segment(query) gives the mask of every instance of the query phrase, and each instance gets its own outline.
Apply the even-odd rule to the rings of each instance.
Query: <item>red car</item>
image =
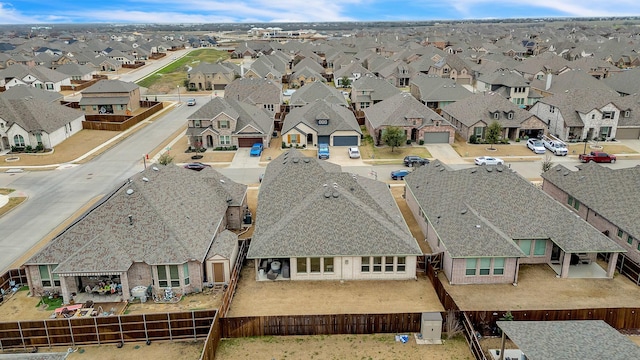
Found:
[[[584,163],[588,162],[609,163],[615,163],[616,159],[615,155],[602,152],[591,152],[588,154],[580,154],[579,156],[579,160]]]

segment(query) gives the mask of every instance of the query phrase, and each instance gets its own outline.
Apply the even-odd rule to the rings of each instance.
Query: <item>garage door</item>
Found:
[[[333,139],[333,146],[357,146],[358,144],[358,136],[334,136]]]
[[[619,139],[636,139],[640,138],[640,128],[622,128],[618,127],[616,133],[616,138]]]
[[[330,136],[318,136],[318,143],[324,143],[329,144],[330,140]]]
[[[424,141],[426,144],[445,143],[449,143],[449,132],[428,132],[424,134]]]
[[[250,147],[255,143],[262,143],[263,141],[263,139],[258,137],[259,138],[238,138],[239,147]]]
[[[226,86],[226,84],[214,84],[214,90],[225,90]]]

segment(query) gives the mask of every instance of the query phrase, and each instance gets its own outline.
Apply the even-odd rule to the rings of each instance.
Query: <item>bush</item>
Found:
[[[42,152],[44,150],[44,146],[41,144],[40,144],[36,146],[35,151],[38,152]]]
[[[424,140],[420,139],[422,140],[419,140],[419,145],[424,145]]]
[[[503,144],[509,144],[509,139],[504,138],[503,140],[502,138],[500,142]]]
[[[515,142],[516,140],[516,142],[520,142],[520,138],[516,138]]]
[[[406,140],[406,145],[411,145],[412,141],[409,139]]]
[[[34,151],[31,145],[28,145],[27,147],[26,145],[25,152],[30,153],[34,152]]]
[[[283,149],[288,147],[287,146],[287,145],[283,140],[281,148],[282,146]]]
[[[159,164],[163,165],[167,165],[173,162],[173,157],[171,156],[167,153],[163,153],[158,159]]]
[[[478,138],[475,134],[473,135],[471,135],[469,139],[469,143],[472,144],[477,144],[479,143]]]

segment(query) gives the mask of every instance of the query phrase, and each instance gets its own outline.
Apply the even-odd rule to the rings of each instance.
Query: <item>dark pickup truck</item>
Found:
[[[616,160],[616,156],[611,154],[609,154],[602,152],[591,152],[588,154],[580,154],[579,156],[579,160],[584,163],[588,162],[609,163],[614,163]]]

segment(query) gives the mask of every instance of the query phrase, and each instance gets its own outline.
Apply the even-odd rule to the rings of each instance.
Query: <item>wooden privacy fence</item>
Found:
[[[159,111],[163,109],[163,102],[158,102],[147,110],[135,116],[113,115],[85,115],[86,121],[82,121],[83,129],[116,131],[124,131]]]
[[[161,340],[204,339],[210,332],[211,326],[215,319],[217,310],[200,310],[199,311],[99,317],[38,320],[0,323],[0,351],[11,349],[21,349],[57,346],[72,346],[92,344],[122,343],[127,342]]]
[[[239,279],[239,275],[247,255],[248,249],[251,240],[250,238],[245,240],[241,240],[238,255],[232,271],[229,283],[227,288],[224,293],[221,304],[219,308],[220,317],[225,317],[228,311],[230,306],[237,287],[237,283]]]
[[[476,332],[473,325],[470,320],[468,316],[465,312],[461,312],[462,316],[463,333],[472,353],[477,360],[487,360],[482,348],[479,343],[478,337],[476,336]]]
[[[219,313],[217,313],[214,319],[206,339],[205,340],[203,351],[201,355],[200,360],[214,360],[216,351],[221,339],[221,329]]]
[[[26,272],[24,268],[18,269],[11,269],[1,276],[0,277],[0,288],[5,292],[11,291],[11,287],[15,285],[27,284],[27,279]]]
[[[616,269],[635,283],[635,284],[640,286],[640,266],[622,253],[618,255],[616,265]],[[603,259],[608,262],[611,256],[611,253],[599,253],[598,257]]]
[[[267,316],[227,318],[221,318],[222,330],[222,338],[250,337],[254,336],[303,335],[361,334],[388,333],[399,333],[420,332],[422,313],[398,313],[396,314],[351,314],[317,315]]]

